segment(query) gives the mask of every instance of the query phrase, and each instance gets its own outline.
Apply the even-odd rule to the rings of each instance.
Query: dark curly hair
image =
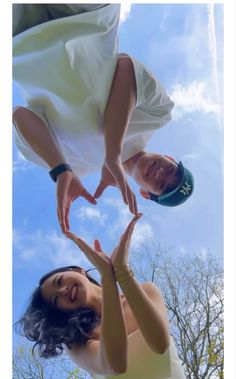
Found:
[[[49,304],[43,299],[41,291],[41,286],[46,279],[57,273],[67,271],[72,271],[77,269],[81,270],[81,268],[77,266],[67,266],[52,271],[43,276],[39,281],[39,285],[34,291],[31,296],[28,307],[22,317],[15,325],[17,332],[31,341],[36,342],[33,347],[33,353],[36,346],[38,347],[40,356],[47,358],[55,357],[63,353],[63,343],[70,349],[73,343],[76,343],[82,346],[85,345],[89,338],[90,338],[89,333],[96,325],[100,323],[100,319],[93,308],[81,308],[72,312],[65,312],[58,309]],[[86,273],[87,278],[98,287],[100,284],[88,274],[89,269]]]

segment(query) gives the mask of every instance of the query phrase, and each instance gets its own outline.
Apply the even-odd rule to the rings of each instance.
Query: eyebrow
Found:
[[[56,287],[56,283],[57,277],[56,275],[52,281],[52,285]]]

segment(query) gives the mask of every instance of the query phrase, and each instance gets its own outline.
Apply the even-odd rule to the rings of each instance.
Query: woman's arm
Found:
[[[51,169],[63,163],[66,163],[65,159],[56,140],[48,128],[40,118],[28,109],[21,107],[16,107],[13,116],[13,121],[16,128],[28,144],[33,150],[37,154],[44,160]],[[89,194],[80,181],[71,171],[64,171],[57,177],[57,202],[58,218],[63,232],[67,232],[69,229],[69,213],[72,202],[79,196],[84,196],[91,204],[96,204],[96,200]]]
[[[112,254],[111,259],[116,278],[126,298],[146,342],[154,352],[161,354],[165,352],[169,345],[169,324],[165,305],[160,291],[151,283],[147,283],[141,286],[132,275],[132,273],[128,265],[128,261],[129,247],[131,242],[131,238],[136,222],[142,216],[139,214],[133,218],[128,227],[123,235],[117,248],[115,248]]]
[[[127,334],[124,316],[119,293],[117,284],[114,275],[110,259],[106,254],[102,252],[99,242],[96,240],[93,248],[89,246],[86,242],[71,233],[67,233],[67,236],[73,240],[80,248],[93,265],[97,268],[101,275],[102,293],[101,328],[100,337],[100,341],[90,341],[84,349],[73,347],[73,355],[75,360],[90,372],[106,375],[116,375],[125,372],[127,367]]]
[[[141,331],[147,343],[152,350],[157,353],[162,354],[166,351],[169,345],[170,341],[169,325],[167,313],[163,298],[159,289],[152,283],[145,283],[142,287],[134,277],[127,275],[129,272],[129,268],[123,269],[124,277],[119,282],[120,288],[122,289],[123,293],[126,298]],[[127,274],[125,275],[125,270]]]
[[[100,340],[100,351],[101,361],[106,369],[107,370],[112,369],[114,374],[124,373],[127,368],[127,334],[124,316],[118,289],[113,273],[102,277],[101,281],[102,287],[102,294],[103,298],[102,307],[101,333]]]

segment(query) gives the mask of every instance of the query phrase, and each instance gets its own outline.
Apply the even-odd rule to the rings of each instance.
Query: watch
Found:
[[[66,164],[61,164],[57,166],[50,171],[49,170],[49,174],[51,178],[55,183],[57,180],[58,174],[59,176],[62,172],[67,171],[71,171],[72,173],[72,169],[70,165]]]

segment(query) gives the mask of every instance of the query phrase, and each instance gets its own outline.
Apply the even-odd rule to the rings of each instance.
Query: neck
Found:
[[[140,157],[144,154],[145,154],[145,151],[142,150],[124,162],[123,163],[124,170],[127,171],[125,172],[131,176],[132,176],[134,167],[135,167],[136,163]]]

